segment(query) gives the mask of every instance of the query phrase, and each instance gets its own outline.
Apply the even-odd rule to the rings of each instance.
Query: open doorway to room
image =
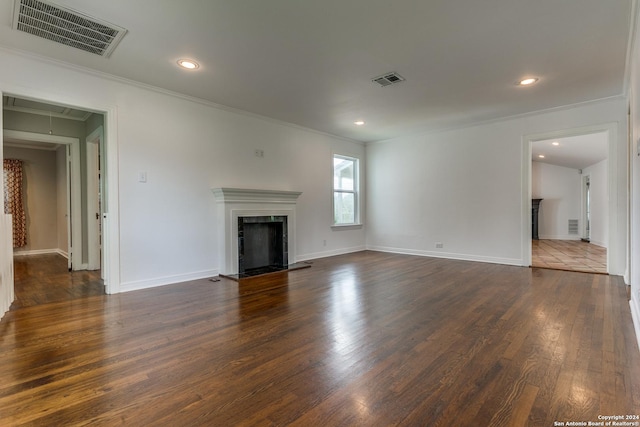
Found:
[[[594,132],[531,141],[531,198],[538,207],[537,212],[532,209],[532,223],[537,225],[538,233],[532,231],[531,242],[531,266],[537,267],[596,273],[608,273],[607,252],[609,241],[609,213],[608,209],[609,191],[608,165],[609,139],[607,131]]]
[[[103,294],[105,290],[101,280],[102,251],[101,246],[101,225],[94,225],[102,220],[102,181],[100,175],[100,160],[103,147],[104,114],[70,107],[10,96],[3,96],[3,157],[20,163],[22,170],[22,203],[25,213],[26,240],[14,247],[15,285],[16,302],[21,306],[54,301],[74,295]],[[34,280],[39,274],[40,280]],[[43,281],[47,286],[40,286]]]

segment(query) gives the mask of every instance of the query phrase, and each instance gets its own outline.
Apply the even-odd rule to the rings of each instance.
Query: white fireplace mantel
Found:
[[[288,247],[289,263],[296,263],[295,212],[297,199],[303,193],[292,191],[264,190],[254,189],[227,188],[212,188],[218,207],[218,232],[219,274],[233,275],[238,273],[238,218],[250,216],[287,216]]]
[[[296,203],[298,197],[302,194],[302,192],[267,190],[229,188],[214,188],[212,190],[218,203],[271,203],[284,204]]]

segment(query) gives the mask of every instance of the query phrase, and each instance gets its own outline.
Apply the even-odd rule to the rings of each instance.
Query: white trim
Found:
[[[587,233],[587,179],[590,184],[591,178],[591,173],[585,173],[581,175],[581,217],[580,234],[582,238],[589,239],[591,238],[591,229],[592,225],[593,224],[589,223],[589,233]],[[591,209],[591,206],[588,208]]]
[[[281,204],[295,203],[296,199],[303,193],[292,191],[271,190],[251,189],[246,189],[223,187],[225,188],[214,188],[212,191],[218,203],[258,203]]]
[[[98,156],[103,139],[103,126],[100,126],[85,138],[86,148],[86,155],[85,159],[86,163],[86,192],[85,199],[87,220],[87,269],[92,270],[100,269],[101,265],[100,254],[100,242],[98,221],[102,221],[102,213],[99,209],[100,204],[97,196],[103,194],[98,187],[100,184],[97,178],[98,170],[101,166],[96,164],[95,160]],[[93,217],[97,214],[98,218]]]
[[[64,258],[68,258],[68,253],[58,248],[54,249],[48,249],[30,250],[14,251],[13,255],[16,257],[23,256],[40,255],[55,254],[63,256]]]
[[[114,294],[120,292],[120,253],[119,220],[119,174],[117,106],[113,105],[107,106],[94,103],[78,95],[68,98],[59,93],[38,89],[34,89],[21,86],[1,87],[0,91],[3,95],[12,96],[50,103],[76,107],[104,115],[104,156],[105,166],[103,172],[105,186],[104,191],[103,222],[104,226],[103,233],[103,269],[105,289],[107,294]],[[70,70],[74,68],[57,61],[49,61]],[[18,52],[0,47],[0,51]]]
[[[126,282],[121,283],[120,288],[120,292],[127,292],[151,288],[196,280],[199,280],[216,276],[219,274],[217,270],[204,270],[201,271],[184,274],[160,277],[152,279],[147,279],[138,281]]]
[[[568,240],[577,241],[582,239],[579,235],[539,235],[539,239],[542,240]]]
[[[633,324],[635,333],[639,351],[640,349],[640,306],[639,308],[636,301],[633,297],[629,302],[632,316]]]
[[[531,248],[531,168],[531,146],[533,141],[551,139],[595,133],[606,132],[608,148],[607,167],[607,174],[609,198],[608,208],[608,231],[609,241],[607,245],[607,272],[614,274],[619,274],[619,272],[611,272],[612,259],[617,260],[623,254],[618,254],[618,230],[617,226],[618,220],[618,200],[617,151],[618,140],[617,129],[618,123],[613,122],[570,129],[565,129],[536,134],[522,135],[521,153],[522,165],[521,188],[521,236],[522,242],[521,253],[523,266],[530,266],[532,261]]]
[[[292,191],[266,190],[230,188],[212,188],[217,203],[218,221],[218,252],[219,260],[218,269],[221,274],[233,275],[238,273],[238,218],[248,216],[287,216],[288,248],[288,255],[289,263],[297,259],[296,250],[296,199],[303,193]]]
[[[482,256],[466,254],[439,252],[401,248],[381,246],[372,245],[374,246],[367,246],[367,250],[382,252],[422,256],[427,257],[448,259],[468,261],[517,266],[521,266],[521,260],[519,259],[495,257]]]
[[[366,246],[362,245],[363,246],[359,246],[347,248],[342,248],[334,250],[312,253],[301,255],[296,258],[296,262],[300,262],[308,260],[323,258],[334,256],[347,254],[351,253],[360,252],[367,250]]]
[[[15,141],[36,142],[69,145],[79,142],[79,138],[45,134],[4,129],[3,132],[3,140],[7,139]]]
[[[362,180],[361,171],[361,160],[359,156],[352,154],[343,154],[333,151],[331,159],[331,186],[332,190],[331,199],[331,227],[341,227],[362,226],[362,193],[360,184]],[[336,190],[335,185],[335,168],[334,163],[336,158],[340,158],[344,160],[352,161],[354,165],[354,190]],[[336,192],[350,194],[354,194],[354,223],[335,223],[335,196]]]
[[[75,271],[82,270],[83,247],[82,242],[82,208],[80,154],[79,140],[68,147],[67,154],[67,178],[68,198],[69,205],[68,212],[69,249],[70,253],[70,268]]]
[[[103,262],[102,267],[106,294],[120,293],[121,289],[120,260],[119,197],[119,146],[118,139],[117,108],[113,106],[104,110],[104,141],[103,150],[104,168],[102,172],[104,193],[103,198],[104,204],[102,208],[103,216]]]

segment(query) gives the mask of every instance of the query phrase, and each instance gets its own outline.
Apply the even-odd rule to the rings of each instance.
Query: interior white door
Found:
[[[100,180],[101,171],[100,168],[100,138],[92,141],[88,140],[86,145],[87,153],[87,218],[88,234],[87,238],[88,242],[88,263],[87,270],[97,270],[101,268],[101,234],[102,224]]]

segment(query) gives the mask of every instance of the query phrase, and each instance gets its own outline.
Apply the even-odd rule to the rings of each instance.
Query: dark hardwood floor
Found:
[[[82,271],[68,272],[67,259],[58,254],[35,255],[14,257],[15,293],[16,299],[12,305],[12,309],[22,308],[42,304],[72,300],[85,297],[104,294],[104,286],[100,276],[100,271]]]
[[[366,252],[315,260],[312,268],[236,282],[202,280],[110,296],[61,291],[47,304],[18,303],[0,322],[0,426],[26,425],[231,426],[248,425],[357,426],[553,426],[555,421],[598,421],[598,415],[640,414],[640,360],[624,286],[620,277]],[[43,276],[48,288],[57,286],[56,280]]]

